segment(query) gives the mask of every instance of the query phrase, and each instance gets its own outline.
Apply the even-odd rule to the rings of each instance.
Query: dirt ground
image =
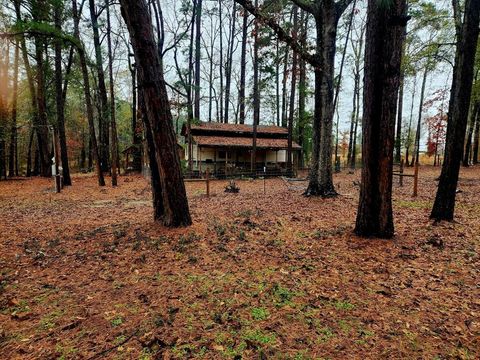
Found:
[[[390,241],[360,239],[352,234],[357,204],[359,173],[335,175],[335,184],[342,195],[334,199],[306,198],[301,195],[302,182],[287,184],[280,179],[266,180],[266,194],[263,193],[263,181],[239,181],[240,194],[223,193],[227,181],[214,181],[211,186],[213,196],[206,198],[204,183],[187,183],[191,211],[195,223],[191,228],[168,230],[152,222],[149,182],[138,176],[121,177],[119,188],[98,188],[94,177],[76,176],[72,187],[57,195],[51,192],[51,180],[40,179],[0,182],[0,359],[340,359],[480,359],[480,167],[462,170],[455,223],[432,224],[428,218],[434,196],[438,169],[421,168],[419,197],[413,199],[411,179],[406,179],[404,188],[395,185],[394,207],[397,237]]]

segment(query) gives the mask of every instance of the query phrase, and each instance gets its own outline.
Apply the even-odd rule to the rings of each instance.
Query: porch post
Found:
[[[202,166],[201,149],[201,148],[198,144],[197,149],[198,156],[199,162],[199,168],[200,174],[201,176]]]
[[[217,176],[217,148],[214,148],[214,175]]]

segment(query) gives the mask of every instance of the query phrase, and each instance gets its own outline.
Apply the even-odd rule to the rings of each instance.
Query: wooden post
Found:
[[[414,182],[414,184],[413,197],[417,197],[418,193],[418,182],[419,168],[418,161],[416,161],[415,164]]]
[[[52,169],[52,174],[54,178],[55,188],[55,192],[60,194],[61,190],[61,184],[59,170],[59,164],[60,158],[58,149],[58,145],[57,132],[55,128],[51,126],[52,135],[53,149],[54,153]]]
[[[208,167],[207,166],[206,173],[206,192],[208,198],[210,195],[210,171]]]
[[[403,181],[404,165],[404,160],[402,157],[400,164],[400,174],[399,179],[400,177],[399,181],[400,187],[403,187]]]
[[[264,195],[266,195],[266,165],[264,168],[264,169],[263,186],[264,184]]]
[[[214,176],[217,176],[217,150],[218,149],[214,148]]]
[[[199,168],[198,166],[199,171],[199,175],[201,178],[202,168],[202,155],[201,151],[203,150],[201,148],[198,144],[197,150],[198,148],[197,154],[198,152]]]

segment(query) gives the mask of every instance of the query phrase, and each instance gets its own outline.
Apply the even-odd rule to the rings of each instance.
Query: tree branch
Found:
[[[292,0],[293,4],[294,3],[300,8],[305,11],[314,15],[315,15],[316,9],[316,8],[315,4],[308,0]]]
[[[252,3],[251,0],[236,0],[234,1],[241,5],[258,20],[272,29],[280,40],[284,42],[288,45],[297,53],[307,62],[314,67],[319,67],[320,65],[319,61],[316,56],[311,54],[305,49],[291,36],[280,26],[279,26],[275,20],[262,14]]]
[[[340,0],[334,5],[336,6],[337,14],[337,18],[339,19],[343,13],[344,13],[347,8],[352,2],[354,0]]]

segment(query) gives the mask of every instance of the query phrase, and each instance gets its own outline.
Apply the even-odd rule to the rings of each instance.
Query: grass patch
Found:
[[[269,313],[267,309],[263,308],[252,308],[251,313],[252,318],[257,321],[261,321],[266,319],[269,317]]]

